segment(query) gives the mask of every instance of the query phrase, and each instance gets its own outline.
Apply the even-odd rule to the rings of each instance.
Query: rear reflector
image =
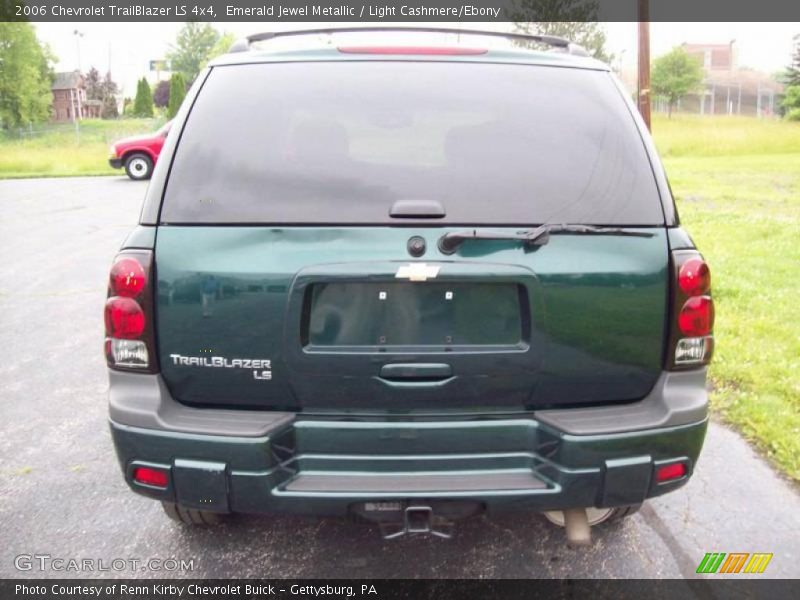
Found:
[[[338,48],[339,53],[355,54],[407,55],[479,55],[487,53],[487,49],[471,48],[439,47],[398,47],[376,46],[347,46]]]
[[[688,299],[684,304],[679,314],[678,321],[680,332],[686,336],[699,337],[709,335],[712,331],[714,319],[714,307],[712,299],[708,296],[696,296]]]
[[[140,337],[145,329],[146,319],[143,311],[140,305],[133,298],[115,296],[108,299],[106,303],[105,312],[105,316],[106,334],[111,337],[125,339],[134,339]]]
[[[133,480],[138,483],[158,487],[166,488],[169,480],[168,471],[147,467],[136,467],[133,472]]]
[[[686,476],[687,472],[686,464],[682,463],[675,463],[667,465],[661,466],[656,469],[656,481],[659,483],[676,480]]]

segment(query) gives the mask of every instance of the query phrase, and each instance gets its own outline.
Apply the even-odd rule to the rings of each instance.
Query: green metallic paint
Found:
[[[160,226],[158,232],[155,261],[158,274],[157,336],[163,376],[172,394],[182,402],[326,413],[386,414],[518,411],[534,408],[628,401],[646,396],[661,371],[667,294],[667,241],[665,229],[649,229],[651,238],[603,236],[554,235],[546,246],[527,252],[518,242],[496,241],[466,242],[454,256],[443,256],[436,248],[436,239],[453,228],[425,227],[242,227]],[[397,268],[415,261],[440,267],[438,278],[404,285],[484,283],[511,284],[520,289],[522,331],[519,344],[421,344],[414,346],[352,346],[327,348],[307,343],[307,289],[314,284],[378,283],[397,284]],[[434,381],[428,385],[398,386],[379,377],[380,369],[388,363],[449,363],[454,376],[444,384]],[[262,359],[273,361],[271,381],[257,380],[251,370],[174,365],[169,355]],[[209,316],[203,318],[202,287],[211,274],[216,278],[218,291]],[[424,257],[412,260],[406,249],[407,240],[416,234],[425,238],[429,249]],[[356,323],[372,310],[354,302],[340,317],[342,324]],[[439,331],[453,330],[452,313],[443,311]],[[484,311],[507,314],[510,308],[486,302]],[[466,308],[470,318],[480,318],[476,305]],[[378,332],[381,326],[372,324],[367,329]]]

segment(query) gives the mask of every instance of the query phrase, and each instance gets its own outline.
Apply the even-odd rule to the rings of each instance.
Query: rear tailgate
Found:
[[[158,340],[163,376],[175,397],[187,403],[283,409],[369,413],[457,409],[494,411],[632,400],[647,394],[661,370],[667,291],[667,248],[663,229],[651,238],[625,237],[553,236],[547,245],[531,253],[512,242],[483,242],[472,256],[448,257],[432,253],[427,259],[410,261],[404,246],[411,235],[422,235],[431,247],[446,229],[203,227],[160,227],[155,258],[160,292],[157,306]],[[427,273],[426,281],[408,280],[409,264],[418,278]]]
[[[665,331],[668,256],[664,212],[644,142],[621,92],[603,69],[492,63],[490,54],[458,61],[350,59],[220,66],[211,69],[180,130],[160,211],[155,261],[158,276],[157,339],[164,380],[178,400],[194,404],[345,413],[493,411],[625,401],[646,396],[661,370]],[[451,255],[440,254],[435,243],[445,232],[471,227],[514,233],[544,223],[580,223],[648,231],[652,237],[552,235],[548,244],[527,252],[518,241],[470,240]],[[428,251],[413,259],[407,245],[412,236],[424,237]]]

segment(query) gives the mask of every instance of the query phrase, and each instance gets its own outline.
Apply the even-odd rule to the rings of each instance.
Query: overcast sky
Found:
[[[56,70],[64,71],[78,68],[78,42],[80,46],[80,68],[86,72],[92,65],[104,73],[110,67],[115,80],[123,86],[123,94],[133,96],[136,80],[145,74],[153,82],[157,74],[148,72],[149,60],[163,58],[183,23],[36,23],[35,27],[40,40],[49,44],[59,59]],[[734,39],[740,65],[772,73],[785,67],[789,63],[792,47],[792,37],[800,32],[800,23],[652,23],[651,28],[651,55],[655,57],[684,42],[695,43],[727,43]],[[637,23],[605,23],[609,49],[624,66],[634,66],[636,58]],[[336,23],[220,23],[215,25],[219,31],[230,31],[238,37],[259,31],[336,25]],[[509,23],[463,24],[466,29],[500,29],[514,27]],[[355,40],[372,43],[376,40],[361,33]],[[419,23],[418,25],[445,26],[443,23]],[[408,23],[381,23],[381,25],[411,25]],[[82,38],[73,34],[76,30],[82,33]],[[342,38],[352,42],[354,37]],[[450,41],[441,36],[443,42]]]

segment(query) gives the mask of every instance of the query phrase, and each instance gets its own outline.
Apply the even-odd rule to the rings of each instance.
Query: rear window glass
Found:
[[[196,99],[177,147],[164,198],[161,220],[166,223],[376,224],[403,221],[389,216],[390,208],[398,201],[418,200],[439,202],[447,214],[435,223],[532,225],[545,222],[632,225],[656,225],[664,223],[655,181],[642,142],[624,100],[606,72],[539,66],[435,62],[342,61],[224,66],[213,69]]]

